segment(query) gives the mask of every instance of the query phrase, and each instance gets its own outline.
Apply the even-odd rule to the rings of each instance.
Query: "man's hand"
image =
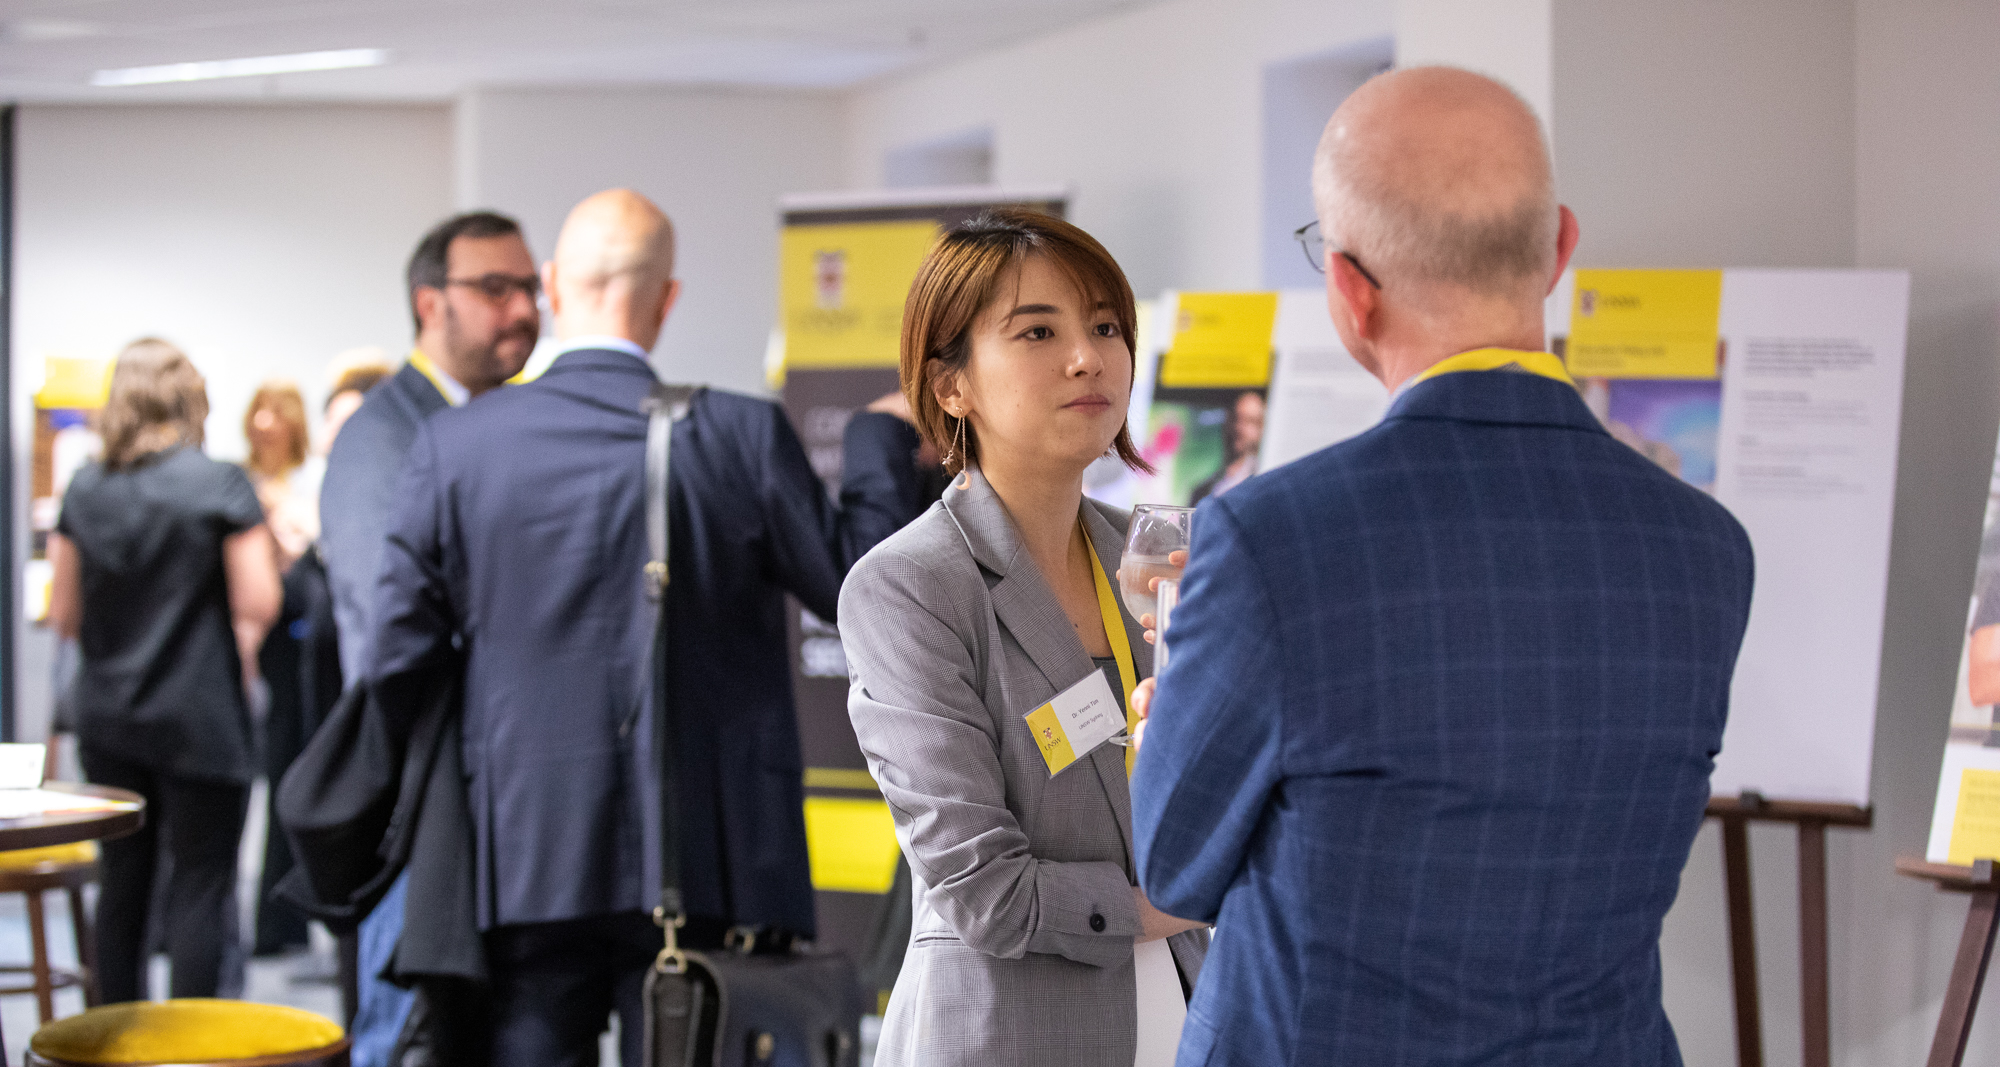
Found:
[[[869,412],[890,414],[914,426],[915,424],[914,415],[907,399],[901,391],[893,391],[873,401],[866,406],[865,410]]]
[[[1180,933],[1205,927],[1205,923],[1178,918],[1162,912],[1152,906],[1140,887],[1134,885],[1132,889],[1142,925],[1141,933],[1135,938],[1135,943],[1144,943],[1172,936]]]
[[[1138,621],[1144,630],[1143,639],[1150,644],[1158,644],[1157,619],[1152,613],[1141,614]],[[1171,578],[1178,581],[1184,573],[1188,557],[1187,550],[1177,550],[1168,554],[1168,563],[1180,571]],[[1156,576],[1149,579],[1148,583],[1149,591],[1157,595],[1160,582],[1168,579],[1164,576]]]
[[[1136,751],[1141,747],[1151,701],[1156,691],[1156,679],[1148,678],[1141,681],[1135,688],[1130,697],[1132,710],[1139,721],[1132,731],[1132,747]]]

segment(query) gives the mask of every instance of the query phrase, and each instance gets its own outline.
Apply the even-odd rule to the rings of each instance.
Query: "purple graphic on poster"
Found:
[[[1619,379],[1609,382],[1608,419],[1612,434],[1695,486],[1712,492],[1716,476],[1721,399],[1721,380]]]

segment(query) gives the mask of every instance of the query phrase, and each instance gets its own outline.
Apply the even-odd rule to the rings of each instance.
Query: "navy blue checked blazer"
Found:
[[[1504,370],[1446,374],[1409,387],[1377,428],[1253,480],[1200,507],[1171,649],[1132,784],[1136,861],[1149,899],[1167,913],[1217,922],[1217,935],[1188,1012],[1180,1066],[1292,1064],[1523,1067],[1665,1067],[1681,1061],[1661,1000],[1658,937],[1704,809],[1752,589],[1748,536],[1723,507],[1611,438],[1568,384]]]
[[[402,474],[378,587],[371,677],[389,713],[415,713],[425,680],[464,664],[464,763],[475,830],[476,894],[481,929],[648,909],[657,899],[651,717],[641,713],[649,603],[643,592],[645,399],[655,378],[645,362],[624,352],[586,349],[565,353],[535,382],[500,390],[423,423]],[[681,717],[677,741],[683,895],[691,917],[813,934],[814,914],[804,832],[801,754],[791,686],[784,592],[831,621],[848,567],[916,510],[915,431],[891,415],[858,413],[847,428],[842,505],[831,502],[781,408],[764,400],[708,389],[674,430],[670,490],[672,512],[666,685]]]

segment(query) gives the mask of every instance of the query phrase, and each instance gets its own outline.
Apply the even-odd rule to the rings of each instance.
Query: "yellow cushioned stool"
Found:
[[[83,905],[83,887],[99,879],[98,849],[93,841],[64,845],[0,852],[0,892],[20,892],[26,897],[32,950],[32,964],[0,966],[0,973],[32,975],[29,985],[0,987],[0,995],[31,993],[36,995],[40,1022],[48,1023],[54,1016],[53,993],[58,988],[81,987],[87,1008],[99,1002],[95,977],[90,969],[94,962],[94,940],[90,917]],[[43,898],[45,891],[59,888],[66,892],[79,964],[75,971],[56,969],[50,963]]]
[[[26,1064],[38,1067],[160,1067],[276,1067],[280,1065],[347,1066],[349,1042],[341,1026],[319,1015],[296,1008],[229,1000],[188,998],[158,1002],[131,1002],[107,1005],[43,1026],[31,1039]]]

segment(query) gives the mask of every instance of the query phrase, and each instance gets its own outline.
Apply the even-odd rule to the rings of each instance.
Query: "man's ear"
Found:
[[[547,297],[551,316],[558,317],[562,314],[562,301],[557,280],[557,269],[555,261],[551,260],[544,263],[540,271],[542,288]]]
[[[1566,206],[1559,206],[1559,226],[1557,238],[1557,256],[1555,269],[1544,297],[1552,293],[1569,263],[1580,240],[1580,228],[1574,213]]]
[[[682,291],[682,285],[680,279],[670,279],[665,283],[664,290],[660,303],[660,324],[662,328],[676,303]]]
[[[1376,330],[1375,316],[1380,304],[1380,292],[1348,257],[1328,248],[1326,255],[1326,272],[1328,280],[1329,310],[1339,322],[1343,309],[1347,314],[1348,322],[1357,337],[1373,341]]]
[[[419,324],[419,333],[428,331],[434,323],[438,322],[443,311],[442,302],[444,298],[444,291],[440,288],[428,286],[420,286],[413,291],[413,302]]]

